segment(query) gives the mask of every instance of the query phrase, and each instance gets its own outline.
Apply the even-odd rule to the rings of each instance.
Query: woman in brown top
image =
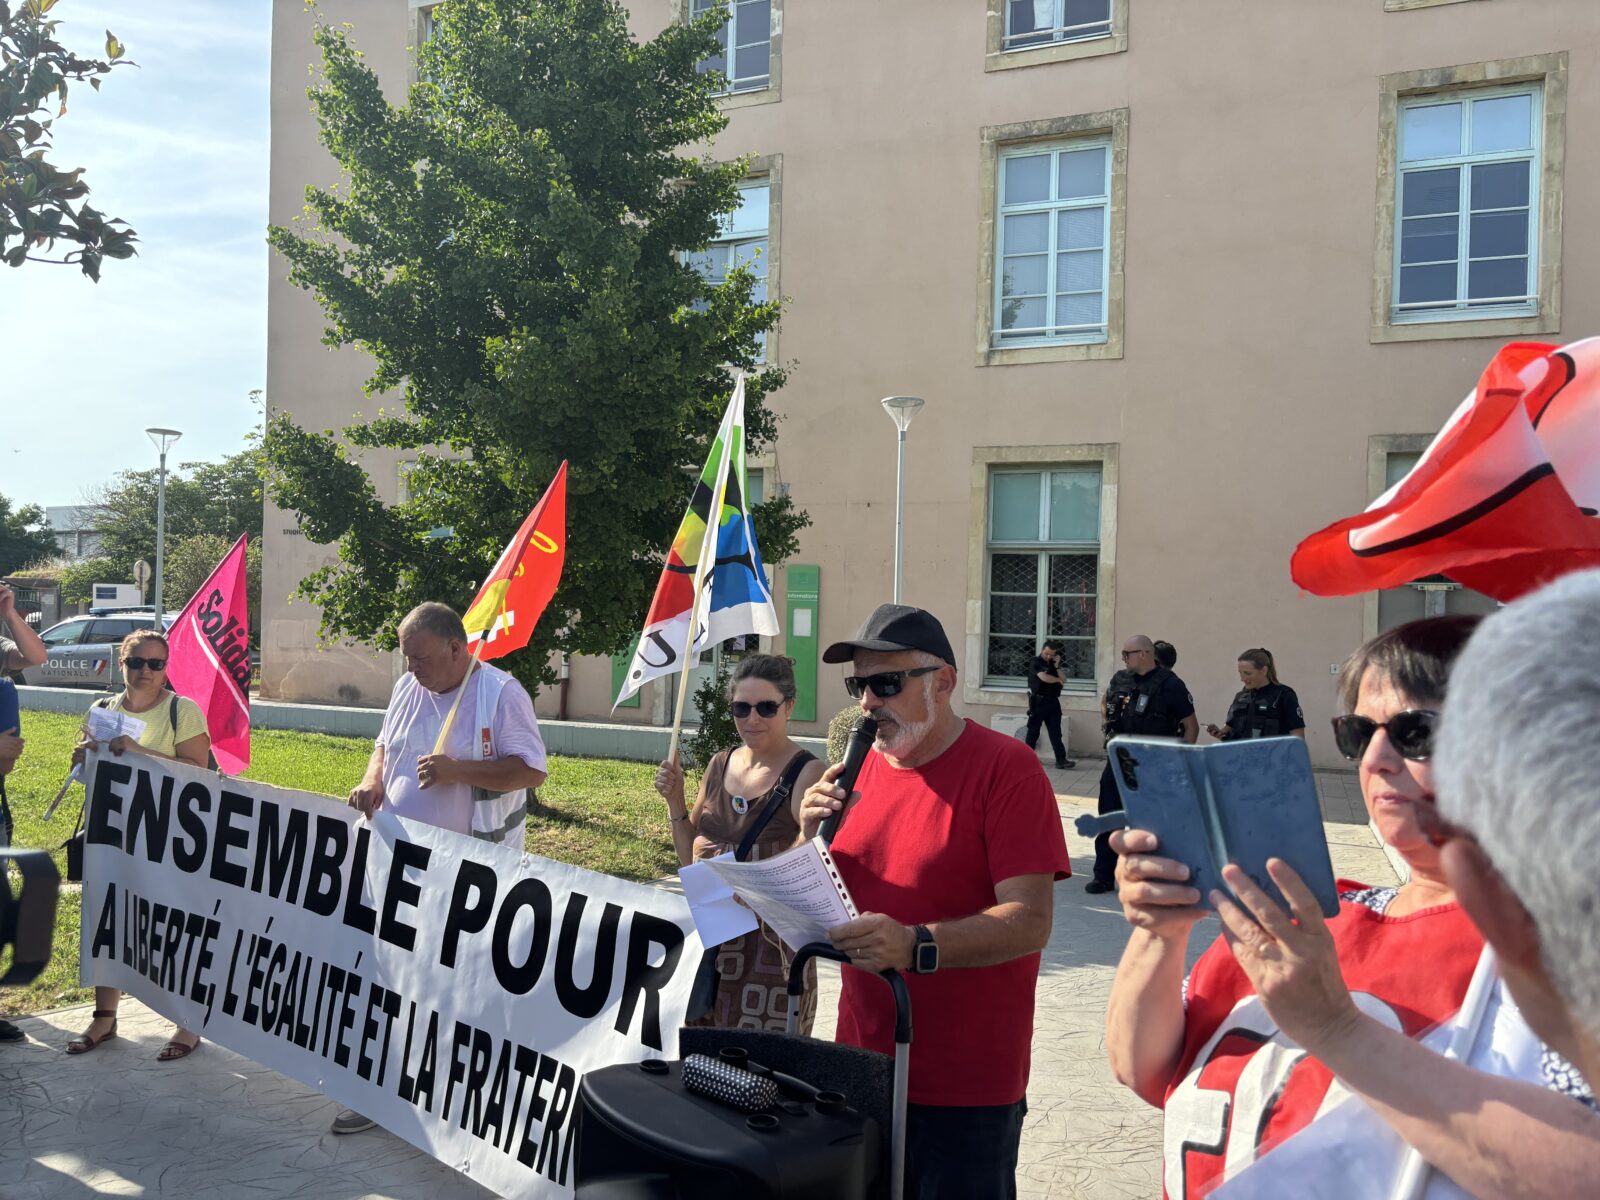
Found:
[[[740,660],[730,680],[730,705],[742,745],[715,755],[702,776],[693,808],[686,806],[683,771],[678,761],[662,761],[654,784],[667,803],[675,849],[683,865],[737,850],[765,813],[777,790],[788,781],[787,801],[774,810],[745,857],[752,860],[774,857],[800,842],[800,802],[807,788],[819,779],[826,765],[793,742],[787,732],[797,690],[791,663],[783,657],[758,654]],[[787,1013],[786,983],[791,954],[764,923],[758,929],[720,946],[716,963],[721,983],[710,1015],[690,1023],[729,1028],[784,1030]],[[816,1009],[814,964],[808,966],[799,1019],[800,1033],[810,1033]]]

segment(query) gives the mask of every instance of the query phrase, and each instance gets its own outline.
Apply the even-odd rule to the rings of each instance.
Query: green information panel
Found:
[[[638,645],[638,639],[635,639],[626,652],[612,657],[612,698],[621,692]],[[632,708],[636,709],[640,707],[640,695],[637,691],[633,696],[622,702],[617,708]]]
[[[787,568],[786,615],[785,629],[787,654],[793,661],[798,693],[793,718],[799,721],[813,721],[817,719],[817,679],[819,656],[819,591],[820,567],[815,565],[791,565]]]

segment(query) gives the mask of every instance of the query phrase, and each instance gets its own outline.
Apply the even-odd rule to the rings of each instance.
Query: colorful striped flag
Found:
[[[707,461],[671,547],[617,704],[634,695],[645,682],[681,670],[692,612],[698,607],[699,621],[690,657],[692,667],[703,650],[728,638],[749,634],[772,636],[779,632],[777,617],[758,548],[748,504],[744,436],[744,381],[739,379]],[[720,495],[716,525],[708,529],[708,517]],[[709,547],[713,555],[701,571],[701,559]],[[701,602],[695,605],[697,580]]]

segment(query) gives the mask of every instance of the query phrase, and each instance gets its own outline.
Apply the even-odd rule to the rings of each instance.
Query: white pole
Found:
[[[906,430],[902,427],[898,430],[895,538],[895,556],[893,594],[893,603],[901,604],[903,565],[903,500],[905,461]]]
[[[167,450],[163,448],[160,454],[158,491],[157,536],[153,599],[158,627],[164,613],[163,602],[164,534],[165,484]]]

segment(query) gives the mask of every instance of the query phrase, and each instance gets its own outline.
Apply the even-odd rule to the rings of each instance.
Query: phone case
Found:
[[[1269,857],[1280,857],[1296,871],[1315,896],[1325,917],[1338,913],[1337,890],[1307,748],[1302,740],[1293,736],[1245,740],[1198,747],[1160,739],[1117,737],[1107,747],[1128,825],[1156,833],[1162,855],[1188,864],[1207,908],[1212,888],[1232,894],[1221,878],[1221,867],[1234,862],[1278,903],[1288,908],[1287,902],[1264,868]]]

